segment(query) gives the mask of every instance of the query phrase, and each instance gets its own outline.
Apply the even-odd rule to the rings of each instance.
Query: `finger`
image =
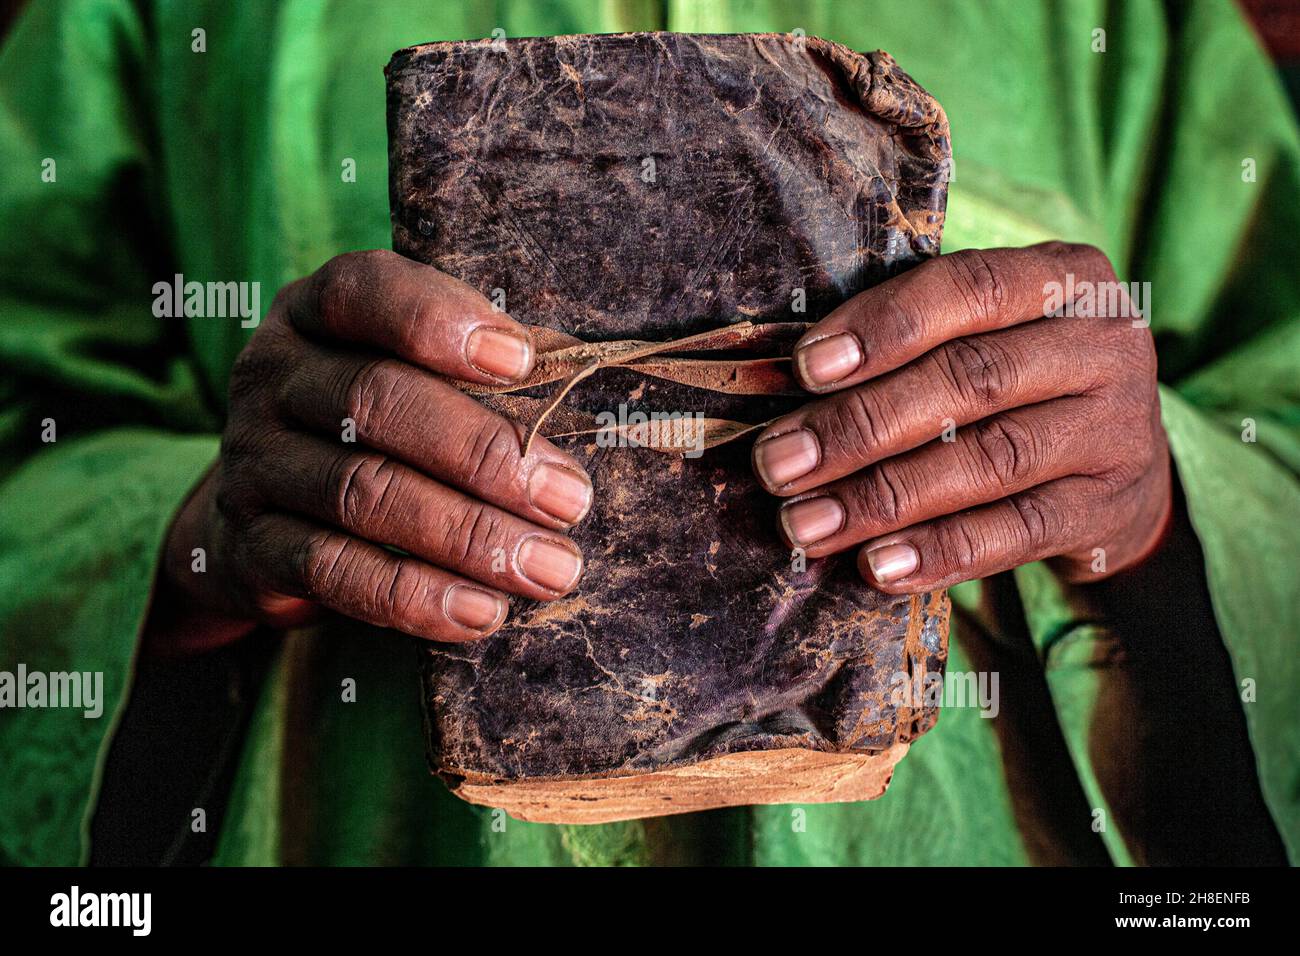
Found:
[[[871,584],[888,593],[907,593],[940,588],[1006,571],[1020,565],[1083,549],[1090,531],[1089,511],[1102,501],[1102,479],[1077,476],[1052,481],[993,503],[916,525],[879,538],[863,546],[858,556],[859,571]]]
[[[358,443],[399,459],[439,481],[549,528],[566,528],[584,519],[592,502],[592,483],[580,463],[542,437],[535,438],[526,457],[522,453],[521,428],[435,376],[399,360],[366,358],[327,349],[313,349],[285,378],[279,397],[282,412],[304,426],[337,435],[344,419],[352,423]]]
[[[919,446],[954,428],[1012,408],[1097,389],[1120,351],[1089,328],[1090,318],[1053,319],[949,342],[903,368],[851,389],[816,401],[769,425],[758,437],[753,450],[754,469],[764,487],[773,494],[792,495],[837,479],[865,466]],[[1115,325],[1113,336],[1125,334]]]
[[[429,266],[381,249],[338,256],[288,292],[285,309],[292,324],[307,335],[372,346],[445,376],[478,383],[518,382],[532,370],[535,354],[528,331],[492,305],[472,287]]]
[[[569,539],[438,483],[399,462],[375,452],[338,447],[308,434],[285,432],[277,442],[278,454],[261,469],[258,491],[270,505],[322,521],[373,543],[393,546],[446,569],[501,590],[539,600],[551,600],[573,589],[582,571],[582,555]]]
[[[822,487],[783,504],[779,522],[788,545],[803,548],[809,557],[819,557],[921,522],[1000,499],[1050,481],[1077,473],[1083,468],[1100,468],[1110,460],[1093,447],[1097,402],[1084,398],[1058,399],[992,417],[957,431],[952,442],[936,441],[903,455],[889,458],[844,479]]]
[[[437,641],[459,642],[477,639],[497,629],[504,620],[509,606],[504,595],[411,557],[396,555],[370,543],[286,514],[269,513],[254,519],[246,539],[251,563],[274,591],[311,600],[346,616],[368,623]]]
[[[795,344],[794,365],[798,381],[810,391],[821,392],[845,388],[899,367],[952,338],[1003,328],[1042,317],[1048,309],[1048,289],[1071,273],[1100,280],[1115,276],[1107,258],[1094,247],[1053,242],[1022,248],[966,250],[932,259],[849,300],[813,327]]]

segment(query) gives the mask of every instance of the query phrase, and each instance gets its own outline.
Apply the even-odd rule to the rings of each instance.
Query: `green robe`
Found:
[[[219,864],[731,862],[765,864],[1015,864],[1039,862],[1162,862],[1246,850],[1260,860],[1300,856],[1300,374],[1300,149],[1295,122],[1270,64],[1227,0],[1197,2],[834,2],[639,0],[467,3],[283,0],[263,3],[42,0],[28,4],[0,55],[0,670],[103,671],[105,714],[96,721],[70,709],[0,709],[0,863],[70,863],[93,859],[95,833],[120,840],[106,791],[182,841],[208,799]],[[687,32],[805,31],[863,50],[886,49],[946,106],[956,159],[944,251],[1062,238],[1101,246],[1125,280],[1149,281],[1161,367],[1161,399],[1195,556],[1192,568],[1111,588],[1063,588],[1040,564],[957,587],[949,669],[1000,673],[1000,715],[952,706],[904,760],[886,797],[866,804],[757,807],[588,828],[524,824],[454,799],[425,768],[412,638],[348,625],[253,643],[265,652],[229,669],[233,699],[249,694],[246,726],[186,728],[188,675],[136,659],[168,520],[217,454],[229,367],[251,331],[230,318],[156,319],[152,286],[162,280],[260,281],[264,311],[275,290],[343,251],[389,245],[383,67],[394,49],[426,40],[489,36],[498,27],[509,36],[664,29]],[[167,771],[209,733],[232,775],[228,807],[217,810],[226,779],[209,779],[198,798],[170,791]],[[137,729],[152,720],[172,733],[154,738]]]

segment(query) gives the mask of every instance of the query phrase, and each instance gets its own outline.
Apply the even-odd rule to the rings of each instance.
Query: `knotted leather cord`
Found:
[[[532,374],[520,382],[507,385],[458,384],[463,390],[479,397],[487,406],[522,422],[532,421],[521,446],[525,457],[544,423],[551,420],[555,427],[544,434],[550,438],[610,431],[629,440],[634,447],[649,447],[664,454],[712,448],[767,426],[771,420],[754,424],[716,418],[683,418],[676,423],[680,442],[647,444],[637,440],[638,431],[651,428],[653,422],[613,426],[599,425],[594,414],[564,405],[564,400],[576,385],[603,368],[620,367],[687,386],[734,395],[803,395],[791,373],[789,353],[749,359],[683,357],[673,354],[712,351],[752,351],[773,346],[787,351],[812,323],[753,323],[747,320],[677,339],[659,342],[628,339],[589,343],[568,334],[537,326],[529,327],[538,354]],[[562,383],[548,400],[511,394],[555,382]]]

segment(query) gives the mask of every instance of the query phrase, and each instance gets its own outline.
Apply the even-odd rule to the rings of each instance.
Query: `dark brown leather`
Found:
[[[939,252],[950,154],[946,119],[938,105],[883,52],[861,55],[814,37],[643,34],[428,44],[396,52],[387,70],[394,249],[462,279],[489,296],[499,288],[514,319],[568,335],[546,337],[543,352],[609,339],[663,342],[745,321],[757,324],[810,322],[864,288]],[[515,599],[509,623],[486,641],[428,648],[424,675],[431,762],[450,783],[611,776],[677,767],[726,753],[796,747],[831,752],[879,753],[932,727],[936,708],[894,698],[898,675],[940,671],[946,654],[947,594],[887,597],[861,582],[850,555],[812,562],[800,573],[776,535],[776,503],[752,479],[749,440],[727,441],[694,458],[598,445],[591,434],[553,438],[586,465],[595,483],[595,507],[573,535],[587,557],[586,573],[573,596],[547,605]],[[698,413],[719,422],[758,424],[799,405],[783,360],[802,325],[744,342],[708,339],[713,367],[663,368],[669,352],[641,358],[638,367],[601,367],[574,384],[542,428],[558,436],[617,408]],[[581,362],[520,392],[482,396],[531,425]],[[737,364],[767,357],[741,370],[767,384],[736,388]],[[792,312],[795,289],[805,290],[807,312]]]

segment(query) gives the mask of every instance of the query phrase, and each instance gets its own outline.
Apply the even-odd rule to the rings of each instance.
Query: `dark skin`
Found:
[[[855,297],[816,325],[795,346],[795,370],[803,387],[826,396],[775,422],[758,435],[754,453],[755,470],[767,491],[789,499],[780,513],[785,541],[817,557],[859,546],[859,570],[882,591],[903,593],[948,586],[1046,558],[1067,582],[1097,581],[1133,566],[1153,552],[1172,514],[1168,444],[1160,421],[1154,345],[1149,330],[1125,317],[1044,317],[1046,283],[1116,281],[1106,256],[1093,247],[1050,243],[1022,249],[971,250],[941,257]],[[948,426],[951,441],[933,441]]]
[[[448,378],[489,384],[521,378],[530,372],[535,356],[526,330],[460,281],[388,251],[340,255],[309,277],[284,288],[232,369],[228,417],[219,460],[180,512],[169,535],[163,564],[164,609],[150,636],[154,647],[180,649],[197,640],[202,649],[235,640],[258,623],[280,628],[305,623],[323,609],[439,642],[472,640],[498,628],[507,615],[509,594],[550,601],[572,590],[581,574],[582,556],[564,534],[590,508],[591,484],[578,462],[544,439],[535,440],[524,458],[519,429],[446,382]],[[193,574],[191,554],[196,547],[206,550],[207,571]]]
[[[536,356],[526,330],[461,282],[389,252],[348,253],[282,290],[231,372],[229,415],[219,459],[172,523],[148,639],[153,649],[184,653],[229,643],[261,623],[280,628],[307,622],[323,609],[432,640],[464,642],[492,633],[507,618],[509,594],[547,601],[571,592],[581,576],[581,555],[564,534],[590,506],[591,484],[577,461],[542,438],[523,457],[518,429],[445,381],[502,382],[526,377]],[[755,444],[756,473],[766,489],[785,499],[780,534],[815,558],[857,547],[862,574],[882,590],[898,593],[941,587],[1046,558],[1067,582],[1099,580],[1142,563],[1159,547],[1171,516],[1170,464],[1157,401],[1155,352],[1148,330],[1114,318],[1043,318],[1045,282],[1114,281],[1109,261],[1092,247],[1047,244],[1024,249],[971,251],[943,257],[854,297],[809,331],[795,352],[800,384],[822,397],[766,428]],[[206,572],[191,571],[194,548],[205,549]],[[955,441],[933,441],[951,421]],[[1105,570],[1096,570],[1096,548],[1105,549]]]

